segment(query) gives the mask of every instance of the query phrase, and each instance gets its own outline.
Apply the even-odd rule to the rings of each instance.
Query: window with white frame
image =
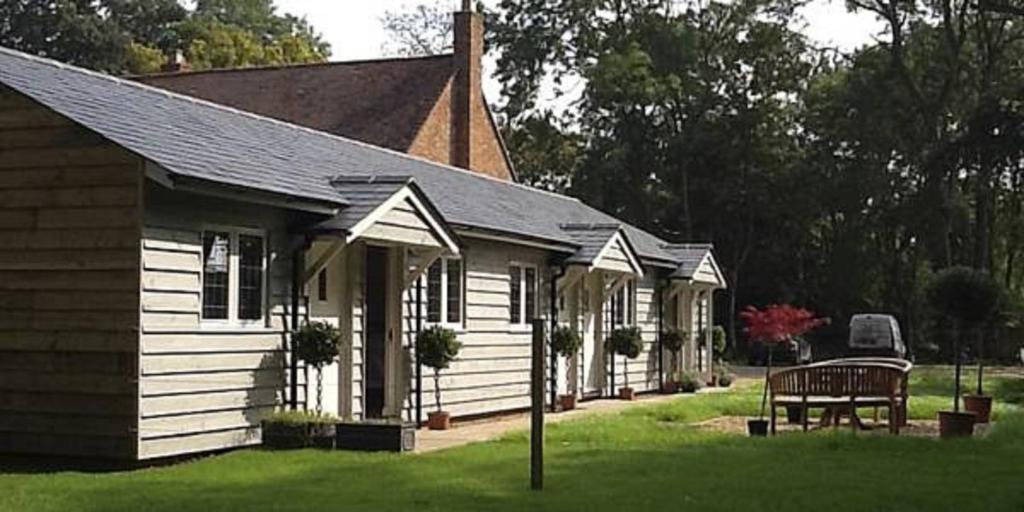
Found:
[[[461,324],[463,315],[463,300],[464,280],[462,260],[455,259],[439,258],[427,270],[426,283],[427,322],[439,324]]]
[[[202,308],[201,313],[203,321],[215,321],[234,322],[243,324],[262,322],[265,316],[266,284],[266,266],[267,262],[265,234],[261,231],[233,228],[217,228],[203,231],[203,236]]]
[[[511,325],[527,325],[537,316],[537,267],[519,264],[512,264],[509,268],[509,305],[510,315],[509,319]]]
[[[620,287],[613,296],[612,300],[613,318],[613,323],[615,327],[627,326],[636,324],[636,280],[630,279],[627,283]]]

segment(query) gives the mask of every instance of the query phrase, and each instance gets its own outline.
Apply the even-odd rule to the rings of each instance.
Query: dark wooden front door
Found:
[[[385,398],[386,340],[387,330],[387,274],[388,248],[369,246],[367,249],[366,258],[365,321],[365,417],[370,418],[383,418]]]

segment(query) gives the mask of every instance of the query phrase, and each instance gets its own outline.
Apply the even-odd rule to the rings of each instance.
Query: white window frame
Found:
[[[269,316],[268,311],[268,238],[266,230],[234,226],[210,224],[203,224],[200,234],[201,256],[201,267],[199,289],[199,303],[200,325],[205,328],[219,328],[223,329],[238,328],[266,328]],[[229,240],[228,305],[228,318],[224,319],[203,318],[205,263],[206,255],[203,243],[208,232],[220,232],[228,234]],[[238,314],[239,304],[240,270],[239,235],[259,236],[263,243],[262,257],[261,308],[262,317],[258,319],[239,319]]]
[[[429,268],[421,275],[422,284],[426,297],[423,306],[425,308],[423,316],[425,325],[431,326],[436,325],[461,330],[466,324],[466,282],[465,259],[461,257],[439,257],[431,266],[439,262],[441,263],[440,304],[440,322],[433,322],[429,320],[429,303],[430,299],[429,284]],[[460,271],[458,277],[461,283],[459,300],[460,318],[458,322],[448,322],[449,288],[449,272],[448,261],[460,261]]]
[[[637,300],[638,282],[637,278],[633,277],[628,279],[612,296],[613,303],[617,300],[619,292],[624,296],[623,305],[626,311],[623,314],[623,322],[621,327],[630,327],[637,326]],[[613,315],[612,319],[614,324],[616,320]],[[616,329],[618,326],[612,325]]]
[[[519,267],[519,322],[515,323],[512,322],[511,304],[511,281],[509,284],[509,312],[508,321],[510,330],[519,332],[522,331],[529,331],[532,327],[527,318],[526,299],[526,269],[533,269],[535,278],[534,287],[534,307],[533,318],[540,318],[540,304],[541,306],[540,288],[541,276],[538,265],[531,263],[516,261],[510,261],[508,265],[509,270],[507,271],[511,278],[511,267]]]

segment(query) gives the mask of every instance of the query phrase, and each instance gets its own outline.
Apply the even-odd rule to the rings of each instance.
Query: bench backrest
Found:
[[[844,396],[861,397],[866,396],[895,396],[903,394],[905,372],[898,367],[879,364],[847,364],[845,365],[825,365],[801,367],[784,370],[771,375],[769,381],[771,393],[774,395],[839,397]]]

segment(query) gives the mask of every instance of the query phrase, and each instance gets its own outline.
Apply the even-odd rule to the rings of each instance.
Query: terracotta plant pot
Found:
[[[619,398],[623,400],[627,400],[631,401],[636,399],[634,389],[630,387],[619,388]]]
[[[975,421],[975,414],[968,412],[963,412],[941,411],[938,415],[940,431],[940,438],[945,439],[972,437]]]
[[[768,433],[769,422],[765,419],[748,419],[748,434],[752,437],[766,437]]]
[[[663,382],[662,391],[665,394],[675,394],[679,392],[679,382],[672,380]]]
[[[568,411],[572,410],[576,408],[577,398],[575,394],[565,394],[563,395],[559,395],[559,404],[562,411]]]
[[[986,424],[990,422],[992,406],[992,397],[983,395],[966,395],[963,397],[964,403],[964,409],[968,412],[975,413],[975,423],[980,424]]]
[[[431,430],[447,430],[451,428],[450,413],[443,411],[433,412],[428,413],[428,428]]]

